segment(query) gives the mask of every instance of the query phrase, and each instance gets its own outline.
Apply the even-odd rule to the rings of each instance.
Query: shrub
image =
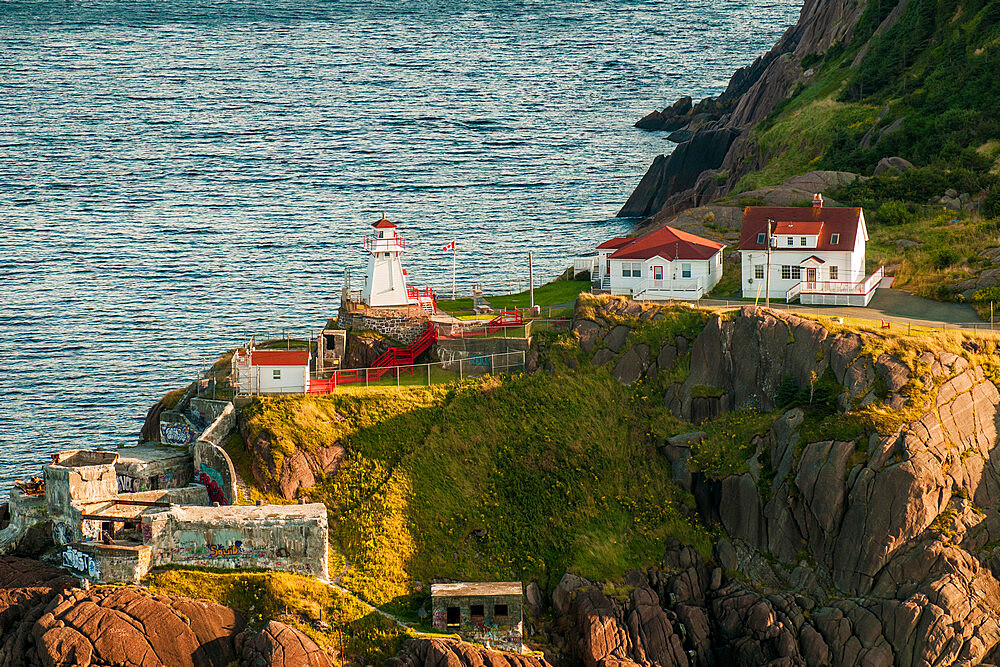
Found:
[[[986,218],[1000,218],[1000,185],[996,185],[983,202],[981,212],[982,216]]]
[[[935,269],[942,270],[954,264],[959,260],[959,256],[957,252],[951,248],[943,248],[936,251],[932,256],[932,263]]]
[[[879,224],[893,226],[911,223],[917,220],[918,214],[914,206],[908,205],[904,202],[897,200],[891,200],[882,204],[877,210],[873,220]]]

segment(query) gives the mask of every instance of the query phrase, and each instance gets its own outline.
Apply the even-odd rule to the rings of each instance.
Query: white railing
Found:
[[[789,289],[786,293],[786,301],[800,294],[814,294],[818,293],[833,294],[866,295],[876,288],[884,277],[884,267],[880,267],[863,281],[854,282],[838,281],[801,281]]]
[[[666,298],[699,299],[704,293],[704,278],[700,276],[693,279],[669,280],[648,279],[632,289],[633,298],[639,299],[644,298]]]
[[[573,259],[573,267],[574,273],[587,272],[591,273],[592,278],[596,278],[596,271],[598,258],[595,254],[594,256],[578,257]]]

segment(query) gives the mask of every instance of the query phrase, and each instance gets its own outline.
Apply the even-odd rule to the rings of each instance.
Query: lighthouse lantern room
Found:
[[[365,285],[362,294],[362,299],[368,306],[376,307],[407,306],[410,302],[406,281],[406,274],[402,267],[400,257],[405,245],[403,238],[398,235],[396,225],[384,217],[372,225],[374,232],[364,238],[365,249],[370,255]]]

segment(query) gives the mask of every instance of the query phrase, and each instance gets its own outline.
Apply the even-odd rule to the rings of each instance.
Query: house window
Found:
[[[480,605],[470,605],[470,615],[473,619],[480,618],[484,617],[484,605],[478,604]]]
[[[790,246],[794,246],[794,238],[790,236],[788,237],[787,238],[787,246],[792,247]]]
[[[831,266],[829,269],[830,280],[838,280],[839,270],[837,266]]]
[[[279,380],[281,377],[281,370],[279,369],[275,369],[273,370],[273,374],[272,376],[274,380]]]
[[[791,275],[793,280],[801,280],[801,267],[797,266],[791,266]]]
[[[758,264],[754,266],[754,277],[757,279],[764,279],[764,264]]]
[[[682,263],[681,267],[682,269],[682,278],[691,278],[691,263]]]
[[[501,617],[508,617],[508,604],[494,604],[494,618]]]
[[[636,262],[622,262],[622,277],[641,277],[642,273],[641,268],[643,264]]]
[[[712,275],[712,262],[708,262],[707,268],[708,270],[708,275]]]
[[[381,239],[383,238],[384,231],[379,231],[378,234],[378,238]]]
[[[389,252],[385,252],[384,255],[385,257],[389,257],[390,255],[390,253]]]
[[[781,278],[784,280],[791,280],[791,267],[788,265],[781,265]]]
[[[760,244],[764,244],[766,241],[766,233],[762,232],[757,234],[757,243]]]
[[[839,233],[833,233],[832,235],[831,233],[830,241],[831,245],[835,245],[839,244]]]
[[[461,613],[459,607],[447,607],[446,618],[447,626],[452,627],[456,627],[460,625],[461,621]]]
[[[803,247],[807,245],[807,239],[804,235],[803,237],[800,237],[800,246],[804,246]]]

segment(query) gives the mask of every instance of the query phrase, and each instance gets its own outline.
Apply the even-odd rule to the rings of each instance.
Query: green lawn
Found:
[[[543,307],[543,315],[547,314],[544,310],[550,306],[572,303],[581,292],[588,291],[591,287],[591,281],[556,281],[537,287],[534,291],[534,304]],[[530,300],[529,291],[524,291],[519,293],[509,295],[487,296],[486,300],[495,310],[521,308],[528,308]],[[459,299],[442,299],[437,301],[438,308],[455,316],[472,314],[473,303],[471,298],[461,298]]]

